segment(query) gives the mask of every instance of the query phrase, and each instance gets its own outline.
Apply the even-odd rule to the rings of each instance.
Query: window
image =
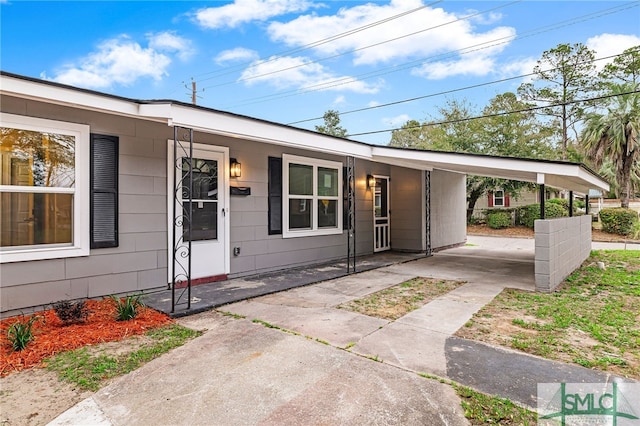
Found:
[[[496,190],[493,195],[493,206],[498,207],[504,207],[505,205],[504,201],[505,199],[504,195],[504,191],[500,190]]]
[[[283,154],[283,214],[284,222],[283,237],[290,237],[338,234],[342,233],[342,163],[320,160]]]
[[[89,255],[89,126],[8,114],[0,114],[0,256],[2,262],[9,262],[78,256]]]

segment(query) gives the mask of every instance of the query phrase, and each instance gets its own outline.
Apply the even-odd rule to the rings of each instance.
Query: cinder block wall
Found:
[[[591,216],[585,215],[576,217],[541,220],[535,220],[535,273],[536,291],[551,292],[571,273],[580,266],[585,259],[590,255],[592,239],[591,226]]]

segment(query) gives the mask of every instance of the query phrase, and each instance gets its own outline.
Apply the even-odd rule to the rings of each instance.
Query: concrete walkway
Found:
[[[147,424],[400,424],[459,425],[466,424],[458,398],[450,386],[421,377],[416,373],[426,373],[446,378],[535,408],[536,383],[555,382],[604,382],[621,379],[580,367],[558,363],[452,336],[477,311],[506,287],[534,290],[532,240],[471,237],[467,246],[445,251],[432,257],[389,266],[224,306],[219,310],[245,318],[240,319],[212,312],[181,318],[181,322],[188,326],[207,330],[204,335],[107,386],[51,423],[55,425],[82,424],[126,425]],[[395,321],[388,321],[338,309],[337,305],[402,282],[416,276],[461,280],[467,283]]]

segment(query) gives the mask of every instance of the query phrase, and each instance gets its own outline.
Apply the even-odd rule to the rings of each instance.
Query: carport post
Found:
[[[589,214],[589,196],[587,193],[585,196],[585,214]]]
[[[545,219],[545,184],[540,184],[540,219]]]
[[[569,191],[569,217],[573,217],[573,204],[574,200],[573,191]]]

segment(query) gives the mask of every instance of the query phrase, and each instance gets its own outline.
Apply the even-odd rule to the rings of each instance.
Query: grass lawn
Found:
[[[453,290],[465,282],[417,277],[397,285],[368,295],[362,298],[353,300],[338,306],[338,308],[360,313],[366,315],[389,320],[395,320],[414,310],[423,306],[432,300]]]
[[[581,268],[568,277],[556,292],[548,294],[532,293],[508,288],[482,309],[463,327],[456,334],[461,337],[502,345],[551,359],[573,363],[640,380],[640,251],[594,251]],[[606,269],[602,270],[597,266],[597,262],[604,262]]]
[[[129,373],[149,361],[162,355],[172,349],[180,346],[203,333],[176,324],[173,324],[150,331],[142,336],[136,336],[117,342],[112,342],[59,353],[46,361],[48,370],[57,372],[60,378],[75,384],[84,389],[96,391],[109,379]]]

